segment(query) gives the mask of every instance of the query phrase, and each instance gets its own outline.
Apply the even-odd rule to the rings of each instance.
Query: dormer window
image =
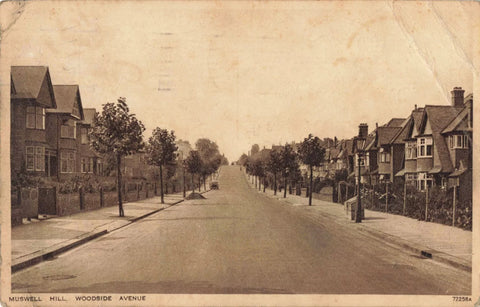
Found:
[[[33,129],[39,129],[44,130],[45,128],[45,108],[36,106],[28,106],[26,110],[26,128]]]
[[[418,157],[432,157],[433,141],[431,137],[422,137],[417,139],[417,153]]]

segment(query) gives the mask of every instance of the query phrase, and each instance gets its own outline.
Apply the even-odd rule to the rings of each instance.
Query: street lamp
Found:
[[[364,148],[365,138],[361,135],[357,136],[359,137],[355,137],[355,144],[357,155],[358,178],[357,191],[357,205],[355,219],[355,223],[361,223],[362,219],[362,214],[361,193],[361,159],[364,155],[363,146]]]

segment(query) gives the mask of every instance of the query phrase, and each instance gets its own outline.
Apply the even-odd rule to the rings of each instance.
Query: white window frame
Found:
[[[61,138],[64,138],[75,139],[76,133],[76,125],[71,126],[69,125],[61,125],[61,134],[60,132]]]
[[[420,158],[431,158],[433,154],[433,139],[430,137],[422,137],[417,139],[417,157]],[[430,148],[430,155],[427,154],[428,148]]]

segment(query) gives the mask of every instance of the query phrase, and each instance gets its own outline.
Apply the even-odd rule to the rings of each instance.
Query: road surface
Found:
[[[327,217],[317,220],[308,219],[300,207],[282,205],[279,201],[267,197],[249,187],[245,177],[238,167],[230,166],[222,168],[219,180],[220,189],[204,194],[207,199],[186,201],[76,248],[53,259],[16,273],[12,275],[12,292],[123,293],[276,293],[367,294],[446,294],[450,295],[469,294],[471,286],[471,274],[417,256],[375,240],[363,233],[357,233],[348,225],[343,226],[330,221]]]

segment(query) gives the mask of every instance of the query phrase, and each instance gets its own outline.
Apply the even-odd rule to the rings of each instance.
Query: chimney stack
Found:
[[[365,123],[361,123],[359,126],[359,131],[358,136],[362,138],[366,138],[368,134],[368,125]]]
[[[465,91],[460,87],[454,87],[454,88],[451,92],[452,106],[455,107],[463,107],[464,103],[464,93]]]

